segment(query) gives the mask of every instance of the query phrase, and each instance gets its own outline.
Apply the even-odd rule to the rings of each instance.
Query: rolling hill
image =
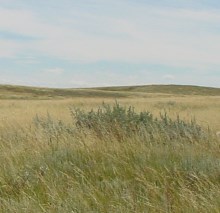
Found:
[[[65,89],[47,88],[43,88],[22,86],[0,85],[0,99],[52,99],[56,98],[57,99],[77,97],[99,97],[120,98],[134,96],[138,95],[144,97],[150,94],[175,95],[192,95],[213,96],[220,96],[220,88],[203,87],[199,86],[177,85],[154,85],[132,86],[110,87],[87,88],[81,89]]]

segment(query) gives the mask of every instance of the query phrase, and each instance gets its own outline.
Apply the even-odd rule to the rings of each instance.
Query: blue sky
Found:
[[[0,84],[11,84],[56,87],[83,87],[125,85],[162,84],[188,84],[220,87],[220,1],[214,0],[122,0],[46,0],[0,0]]]

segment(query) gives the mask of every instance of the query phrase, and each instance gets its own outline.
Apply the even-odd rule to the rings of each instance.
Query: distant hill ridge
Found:
[[[155,93],[159,94],[176,95],[192,95],[213,96],[220,96],[220,88],[204,87],[200,86],[180,85],[154,85],[132,86],[126,86],[104,87],[91,88],[71,89],[42,88],[22,86],[0,85],[0,99],[51,99],[55,98],[88,97],[110,97],[114,98],[127,97],[134,95],[143,95]]]
[[[137,92],[156,93],[176,94],[189,95],[206,95],[219,96],[220,94],[220,88],[208,87],[199,86],[185,85],[142,85],[140,86],[131,86],[111,87],[104,87],[98,88],[96,89],[107,91],[122,91]]]

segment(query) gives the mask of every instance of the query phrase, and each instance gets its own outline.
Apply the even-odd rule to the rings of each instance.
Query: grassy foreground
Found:
[[[121,105],[116,104],[113,97],[93,97],[58,100],[2,100],[0,107],[0,154],[0,212],[220,212],[220,140],[214,133],[220,130],[220,101],[219,96],[196,96],[190,95],[182,97],[172,94],[148,94],[144,97],[142,92],[134,97],[126,97],[120,98]],[[102,100],[105,100],[106,105],[101,105]]]

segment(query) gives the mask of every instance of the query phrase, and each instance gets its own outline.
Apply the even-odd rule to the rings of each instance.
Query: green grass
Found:
[[[212,132],[199,126],[195,120],[188,122],[184,121],[179,118],[171,119],[163,113],[157,120],[150,112],[138,112],[132,107],[125,108],[117,103],[112,106],[104,104],[96,110],[86,111],[79,109],[70,108],[70,113],[72,117],[72,122],[68,123],[62,120],[58,120],[49,115],[45,116],[36,116],[28,127],[11,126],[0,132],[1,163],[0,170],[0,212],[6,212],[106,212],[191,212],[220,212],[220,163],[219,140]]]

